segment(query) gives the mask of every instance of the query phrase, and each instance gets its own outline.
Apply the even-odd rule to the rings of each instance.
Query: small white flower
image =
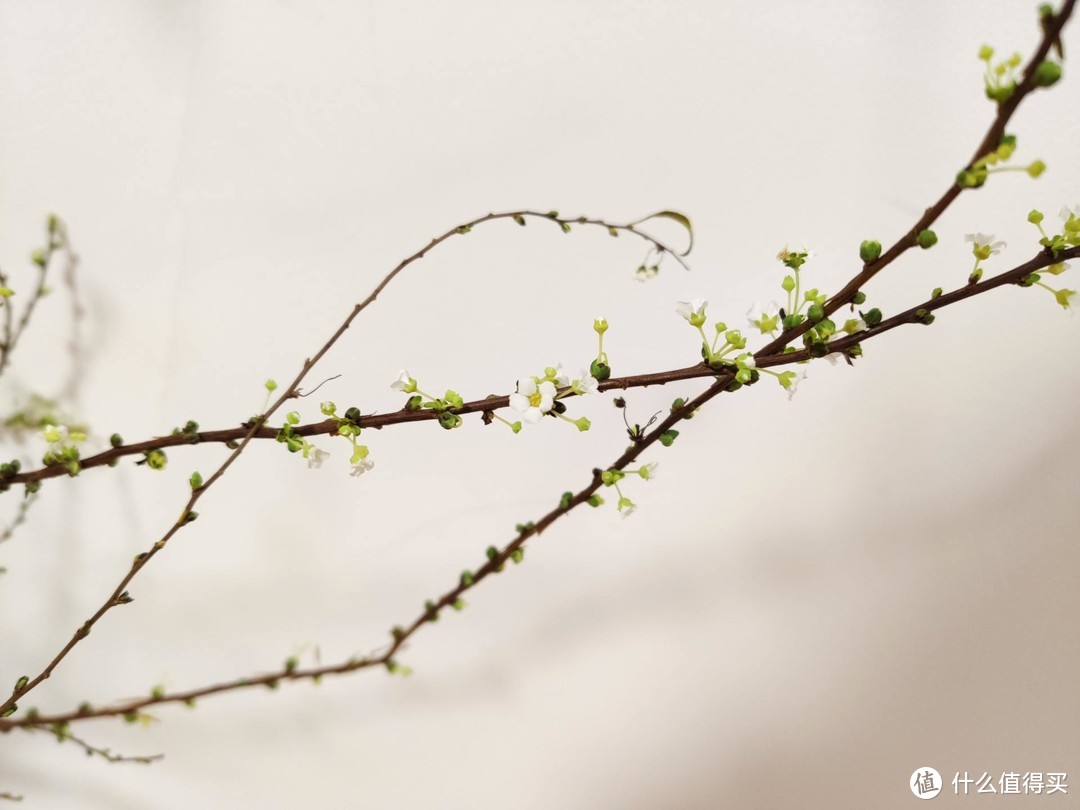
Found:
[[[759,303],[755,302],[754,306],[747,312],[747,320],[750,325],[760,330],[761,334],[772,334],[780,328],[779,306],[773,301],[764,306]]]
[[[994,255],[999,254],[1006,245],[1005,241],[994,241],[994,235],[990,234],[977,233],[965,234],[964,240],[973,244],[973,253],[978,259],[983,260],[988,259],[990,255]]]
[[[574,379],[570,380],[569,385],[571,389],[578,394],[590,394],[598,392],[598,380],[582,368]]]
[[[330,456],[329,452],[314,447],[311,452],[308,453],[308,469],[317,469],[321,467],[326,458]]]
[[[658,462],[654,462],[641,466],[638,471],[638,475],[643,479],[648,480],[653,480],[656,476],[656,470],[658,467]]]
[[[353,477],[359,477],[364,473],[371,470],[374,466],[374,462],[370,457],[366,457],[353,465],[350,474]]]
[[[696,298],[690,301],[678,301],[676,305],[676,313],[694,326],[702,326],[705,322],[705,310],[708,304],[707,300],[700,298]]]
[[[807,373],[805,368],[802,368],[790,382],[787,389],[789,402],[793,399],[799,385],[806,377]],[[827,355],[827,357],[831,357],[833,355]]]
[[[523,419],[529,423],[536,423],[553,407],[556,390],[555,386],[550,380],[544,380],[538,385],[535,379],[529,377],[519,380],[516,393],[510,395],[509,404],[515,410],[523,414]]]
[[[1065,204],[1060,210],[1059,215],[1062,220],[1067,222],[1071,218],[1076,218],[1080,219],[1080,205],[1071,208]]]
[[[556,367],[553,382],[559,388],[563,388],[570,385],[570,380],[561,363]]]
[[[660,268],[656,265],[650,266],[641,265],[635,272],[635,280],[643,283],[649,281],[657,276]]]
[[[406,393],[414,393],[416,390],[416,380],[411,377],[407,370],[403,369],[399,371],[397,378],[389,385],[392,390],[399,391]]]

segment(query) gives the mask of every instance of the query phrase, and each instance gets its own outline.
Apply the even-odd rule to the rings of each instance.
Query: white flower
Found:
[[[806,378],[807,374],[806,369],[802,368],[790,381],[787,387],[789,401],[792,400],[800,383]],[[833,355],[827,355],[827,357],[831,357]]]
[[[643,283],[649,281],[657,276],[659,271],[658,265],[648,266],[642,265],[636,270],[635,275],[636,280]]]
[[[58,456],[63,454],[65,450],[75,447],[87,438],[85,433],[71,430],[63,425],[47,425],[42,431],[42,436],[49,445],[46,452],[46,456],[54,455]]]
[[[45,441],[49,443],[48,453],[58,453],[64,449],[69,443],[69,432],[66,426],[60,425],[49,425],[42,430],[42,435]]]
[[[983,260],[988,259],[990,255],[994,255],[999,254],[1006,245],[1005,241],[994,241],[994,235],[990,234],[977,233],[965,234],[964,240],[973,244],[973,253],[978,259]]]
[[[638,475],[643,479],[648,480],[653,480],[656,476],[656,470],[658,467],[658,462],[654,462],[641,466],[638,471]]]
[[[350,474],[353,477],[359,477],[364,473],[371,470],[374,466],[374,462],[370,457],[366,457],[353,465]]]
[[[321,467],[326,458],[330,456],[329,452],[316,448],[312,448],[307,457],[309,469],[317,469]]]
[[[525,421],[531,423],[536,423],[553,407],[556,390],[555,386],[550,380],[544,380],[538,385],[535,379],[529,377],[519,380],[516,393],[510,395],[509,400],[510,406],[522,414]]]
[[[577,376],[569,382],[570,389],[578,394],[590,394],[598,392],[598,380],[583,369],[579,371]]]
[[[553,381],[558,388],[563,388],[570,385],[570,380],[561,363],[555,369]]]
[[[832,352],[826,355],[825,358],[831,365],[836,366],[842,361],[846,361],[846,355],[842,352],[836,351],[838,352]]]
[[[691,301],[679,301],[676,305],[676,311],[678,315],[686,320],[694,326],[700,326],[704,324],[705,320],[705,310],[708,304],[707,300],[700,298],[696,298]]]
[[[1067,222],[1071,218],[1076,218],[1080,219],[1080,205],[1071,208],[1065,204],[1060,210],[1059,215],[1062,220]]]
[[[747,312],[747,319],[750,325],[760,330],[761,334],[772,334],[780,328],[779,308],[776,302],[771,301],[763,307],[760,303],[755,302],[754,306]]]
[[[406,369],[400,370],[396,379],[390,385],[390,389],[410,394],[416,392],[416,380],[411,377]]]

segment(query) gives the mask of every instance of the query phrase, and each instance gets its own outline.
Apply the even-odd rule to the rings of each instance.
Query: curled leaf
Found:
[[[694,235],[691,221],[687,216],[679,212],[670,210],[664,210],[651,214],[630,224],[635,226],[656,218],[663,218],[672,220],[678,223],[686,229],[688,233],[689,241],[687,249],[679,255],[685,257],[690,253],[693,247]]]

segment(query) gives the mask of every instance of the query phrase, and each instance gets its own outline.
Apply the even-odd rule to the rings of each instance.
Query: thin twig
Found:
[[[525,527],[515,538],[465,581],[443,595],[406,628],[392,635],[393,641],[383,652],[324,666],[300,668],[288,663],[279,670],[252,675],[181,692],[162,693],[100,707],[84,706],[78,710],[51,715],[32,715],[12,720],[0,720],[0,734],[19,727],[33,727],[115,716],[136,716],[142,710],[155,705],[181,702],[187,704],[211,695],[257,687],[274,687],[283,682],[318,680],[325,676],[342,675],[370,667],[391,665],[393,657],[422,626],[434,620],[440,611],[455,604],[462,595],[487,577],[502,570],[529,538],[538,535],[559,518],[603,488],[599,470],[595,470],[590,484],[541,518],[536,524]],[[1015,284],[1032,273],[1057,262],[1080,257],[1080,247],[1073,247],[1055,257],[1045,251],[1026,262],[974,285],[969,284],[926,301],[886,320],[870,330],[841,338],[829,344],[835,351],[842,352],[888,332],[900,325],[922,323],[922,313],[934,311],[1004,286]],[[730,372],[692,366],[696,377],[715,377],[713,385],[677,411],[672,412],[638,443],[632,446],[606,469],[622,470],[663,434],[715,396],[725,390],[732,380]],[[757,364],[761,367],[774,367],[811,360],[806,350],[762,356]]]
[[[239,441],[249,434],[251,427],[249,423],[235,428],[174,434],[116,447],[82,459],[80,463],[82,470],[111,465],[122,457],[144,455],[151,450],[206,443],[227,443]],[[1023,276],[1054,263],[1077,257],[1077,248],[1070,248],[1057,257],[1045,251],[1014,271],[1028,269],[1017,276],[1011,271],[973,285],[967,285],[941,298],[929,300],[909,311],[940,309],[947,302],[975,295],[997,286],[1013,283]],[[598,384],[599,391],[618,389],[626,390],[714,376],[717,371],[702,363],[693,366],[611,378]],[[439,412],[431,409],[410,410],[404,409],[392,412],[362,415],[355,423],[362,429],[380,429],[406,423],[438,421]],[[470,401],[452,410],[455,414],[464,415],[498,410],[509,406],[509,396],[503,395]],[[7,479],[9,485],[39,481],[69,475],[63,465],[51,465],[37,469],[21,472]],[[332,418],[292,427],[293,434],[305,437],[337,434],[338,422]],[[781,352],[758,353],[755,360],[759,366],[766,367],[802,361],[809,357],[805,350],[785,354]],[[864,332],[829,343],[838,351],[849,348],[860,341]],[[262,427],[251,434],[252,439],[273,440],[279,436],[278,428]],[[895,319],[890,318],[873,330],[879,332]]]
[[[123,755],[112,752],[109,748],[103,748],[95,746],[71,733],[66,723],[55,723],[47,726],[27,726],[23,728],[28,731],[44,731],[56,737],[59,742],[73,742],[89,756],[97,756],[111,763],[122,763],[151,764],[164,758],[164,754],[148,755]]]
[[[528,210],[486,214],[452,229],[433,239],[427,245],[403,260],[386,275],[366,298],[356,305],[342,323],[311,358],[306,360],[293,380],[270,406],[247,430],[237,446],[202,485],[193,489],[176,522],[146,551],[136,556],[132,565],[109,596],[72,636],[37,675],[18,686],[0,706],[0,717],[8,716],[17,709],[16,701],[42,683],[80,642],[87,637],[96,623],[113,608],[129,602],[126,589],[135,576],[164,548],[172,537],[195,517],[194,507],[201,498],[226,472],[245,450],[263,424],[288,400],[298,395],[299,387],[310,371],[337,342],[360,313],[373,303],[387,286],[406,268],[423,257],[433,248],[455,236],[467,234],[475,227],[491,221],[510,219],[522,223],[531,218],[553,222],[568,232],[574,224],[604,227],[611,233],[628,232],[644,240],[663,253],[678,256],[676,252],[654,237],[630,225],[615,224],[603,220],[580,217],[571,219],[559,217],[556,212],[545,213]]]

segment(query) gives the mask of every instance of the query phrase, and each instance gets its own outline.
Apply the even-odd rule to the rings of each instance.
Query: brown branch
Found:
[[[4,311],[2,332],[3,336],[0,346],[0,376],[5,371],[17,345],[27,327],[39,301],[45,295],[48,273],[54,255],[61,250],[68,251],[65,229],[61,221],[54,217],[49,217],[47,232],[48,241],[39,260],[35,255],[35,263],[38,268],[37,283],[29,299],[17,324],[15,325],[12,299],[8,298],[2,303]],[[0,286],[8,287],[8,278],[0,271]]]
[[[1036,67],[1046,59],[1051,48],[1073,11],[1076,0],[1066,0],[1058,14],[1043,18],[1043,36],[1036,50],[1025,66],[1023,78],[1011,96],[998,107],[998,112],[965,169],[971,171],[974,163],[998,147],[1008,123],[1023,100],[1036,88],[1035,77]],[[857,293],[877,274],[904,253],[915,246],[918,234],[936,221],[963,190],[955,181],[942,195],[904,235],[878,258],[870,262],[823,306],[826,318],[844,305],[850,303]],[[769,354],[781,349],[815,325],[808,320],[786,331],[762,349],[762,353]]]
[[[103,748],[95,746],[71,733],[66,723],[61,722],[45,726],[23,726],[26,731],[45,731],[56,737],[59,742],[73,742],[89,756],[97,756],[111,763],[123,763],[150,764],[164,758],[164,754],[148,755],[123,755],[112,752],[109,748]]]
[[[201,486],[193,489],[176,522],[146,551],[136,556],[132,566],[101,605],[78,629],[46,666],[32,678],[20,682],[0,707],[0,717],[7,717],[17,710],[16,701],[40,685],[81,641],[88,636],[95,624],[113,608],[131,601],[126,589],[135,576],[163,549],[175,534],[197,516],[193,508],[200,499],[226,472],[245,450],[260,428],[287,400],[298,396],[300,385],[312,369],[348,329],[359,314],[374,302],[391,281],[407,267],[425,256],[430,250],[454,236],[468,234],[475,226],[495,220],[512,219],[520,224],[531,218],[546,220],[557,224],[567,233],[574,224],[604,227],[611,234],[628,232],[644,240],[662,254],[669,254],[682,261],[678,254],[662,242],[634,226],[638,223],[620,224],[585,217],[561,218],[554,212],[544,213],[528,210],[488,214],[451,229],[431,240],[429,244],[404,259],[386,275],[366,298],[356,305],[342,323],[311,358],[306,360],[293,380],[258,420],[247,429],[238,445]],[[50,237],[50,250],[54,243]]]
[[[558,519],[587,501],[603,484],[600,469],[595,469],[591,483],[535,523],[527,525],[507,546],[490,554],[488,561],[469,578],[434,602],[408,627],[395,630],[393,644],[380,656],[339,665],[337,671],[347,671],[380,663],[390,665],[396,652],[425,624],[437,619],[439,611],[455,604],[464,592],[492,574],[501,571],[530,538],[541,533]],[[101,608],[75,635],[43,672],[11,696],[0,708],[0,713],[12,711],[16,699],[40,683],[109,608],[119,603],[127,583],[184,523],[192,505],[206,488],[219,479],[252,439],[258,428],[257,424],[251,427],[242,442],[204,486],[194,491],[181,519],[150,551],[137,559],[132,569]],[[973,162],[998,143],[1009,119],[1021,101],[1034,87],[1034,69],[1045,57],[1072,12],[1075,0],[1067,0],[1058,15],[1044,19],[1044,36],[1036,53],[1026,68],[1024,78],[1011,98],[999,107],[998,114],[976,152]],[[850,301],[862,286],[896,258],[915,244],[916,233],[936,220],[961,191],[955,184],[924,215],[910,232],[874,262],[869,263],[835,296],[827,302],[825,310],[828,315]],[[314,357],[306,361],[299,375],[259,421],[264,421],[288,399],[296,395],[297,387],[311,368],[348,328],[356,315],[372,302],[391,280],[409,264],[424,256],[428,250],[456,233],[465,232],[473,225],[513,214],[489,215],[449,232],[398,265],[351,314]],[[714,383],[691,401],[673,409],[655,428],[629,447],[608,469],[624,469],[666,432],[728,387],[734,379],[730,372],[720,371]],[[755,355],[762,365],[812,326],[808,321],[784,332]],[[220,685],[195,692],[207,694],[241,687]],[[3,721],[0,730],[6,730],[26,720]],[[273,676],[260,676],[269,686]],[[533,212],[521,212],[517,215],[542,216]],[[603,224],[594,221],[576,220],[588,224]],[[859,337],[860,341],[872,337],[872,333]],[[150,698],[155,702],[164,702],[164,698]],[[955,300],[977,294],[959,295]],[[889,331],[878,326],[877,333]]]
[[[163,693],[95,708],[85,705],[78,710],[50,715],[31,714],[15,720],[0,720],[0,734],[16,728],[39,727],[90,719],[121,716],[134,719],[145,708],[170,703],[193,704],[196,700],[216,694],[259,687],[276,688],[280,683],[307,680],[317,681],[326,676],[341,675],[376,666],[392,667],[395,653],[427,623],[435,621],[440,611],[454,606],[464,593],[492,574],[503,570],[530,538],[538,535],[566,513],[586,502],[604,486],[597,468],[589,485],[545,515],[534,525],[527,526],[471,576],[433,602],[407,627],[392,633],[393,641],[384,652],[329,665],[301,669],[291,660],[279,670],[253,675],[181,692]],[[1054,257],[1047,249],[1030,260],[977,284],[970,284],[926,301],[886,320],[872,329],[832,341],[828,346],[834,351],[841,352],[886,333],[899,326],[923,322],[923,313],[934,311],[1007,285],[1016,284],[1030,274],[1055,263],[1080,257],[1080,247],[1072,247]],[[713,384],[695,399],[672,412],[638,443],[633,445],[606,469],[622,470],[636,459],[664,433],[728,387],[733,379],[730,372],[710,369],[703,365],[678,370],[679,378],[715,377]],[[812,359],[805,350],[761,356],[756,360],[759,367],[766,368],[806,362]]]

